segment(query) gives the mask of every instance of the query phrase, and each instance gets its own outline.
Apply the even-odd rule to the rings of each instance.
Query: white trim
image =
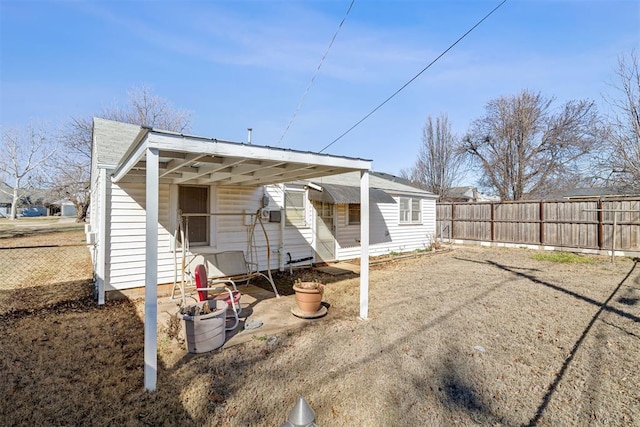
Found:
[[[158,307],[157,296],[158,254],[158,218],[159,196],[159,153],[157,149],[147,149],[146,158],[146,238],[145,275],[145,312],[144,335],[144,382],[146,391],[155,391],[157,382],[157,311]]]
[[[126,159],[124,163],[121,162],[114,172],[112,176],[112,181],[116,183],[129,173],[134,166],[145,156],[145,153],[148,153],[147,148],[146,137],[140,144],[136,146],[134,150],[132,150]],[[158,152],[156,149],[156,155]]]
[[[398,225],[423,225],[423,206],[421,198],[404,196],[398,196]],[[402,216],[402,202],[403,198],[409,200],[409,221],[403,221]],[[418,201],[418,207],[417,211],[419,214],[419,218],[416,222],[412,219],[414,211],[413,206],[414,201]]]
[[[361,172],[360,184],[361,202],[361,251],[360,274],[360,319],[367,319],[368,315],[369,272],[369,172],[365,170]]]
[[[203,153],[211,155],[264,160],[309,164],[356,170],[368,169],[372,161],[361,159],[342,157],[306,152],[298,152],[285,149],[217,140],[205,139],[193,136],[175,135],[150,131],[146,139],[148,144],[161,150],[195,153]]]
[[[98,254],[96,269],[96,282],[98,293],[98,305],[104,305],[105,303],[106,262],[107,242],[108,235],[107,224],[107,216],[109,211],[107,208],[107,178],[106,169],[99,169],[99,186],[100,190],[99,203],[100,214],[99,215]]]
[[[178,217],[178,197],[179,186],[174,184],[169,184],[169,228],[171,236],[170,245],[170,251],[174,253],[177,249],[178,243],[177,235],[178,225],[179,218]]]

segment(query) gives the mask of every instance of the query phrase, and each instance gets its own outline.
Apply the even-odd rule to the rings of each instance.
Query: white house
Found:
[[[375,254],[424,248],[431,244],[435,230],[435,196],[406,184],[402,179],[369,171],[372,162],[368,160],[225,141],[164,131],[95,118],[93,130],[90,223],[87,227],[89,241],[95,242],[94,267],[99,303],[104,303],[106,292],[145,287],[145,362],[145,383],[148,389],[155,389],[157,286],[182,280],[183,245],[187,256],[233,250],[242,250],[258,263],[260,270],[285,268],[293,261],[304,259],[315,262],[360,258],[360,317],[368,316],[368,269],[369,251]],[[265,232],[254,232],[258,219]],[[180,232],[185,232],[185,242],[179,241]]]
[[[100,294],[145,286],[146,214],[145,160],[129,158],[142,138],[156,139],[163,144],[159,149],[158,218],[158,284],[171,284],[183,274],[180,269],[182,253],[177,236],[179,224],[189,223],[189,254],[202,254],[241,249],[259,263],[259,270],[283,270],[293,261],[302,259],[315,263],[361,257],[360,174],[370,166],[371,161],[227,142],[142,128],[137,126],[96,118],[94,122],[92,176],[92,201],[90,214],[89,239],[96,242],[95,265],[96,280]],[[375,255],[426,248],[432,243],[435,227],[435,195],[409,185],[406,180],[372,171],[369,175],[369,253]],[[252,243],[247,236],[256,214],[260,214],[268,239],[258,230]],[[200,213],[207,216],[182,218],[179,212]],[[242,158],[230,152],[230,147],[247,156]],[[269,152],[276,160],[259,158]]]
[[[283,246],[280,250],[285,256],[282,260],[311,258],[311,262],[318,262],[353,259],[360,257],[360,215],[361,211],[358,173],[353,172],[286,184],[279,186],[267,186],[265,190],[272,199],[276,209],[284,208],[286,219],[284,231]],[[429,248],[434,239],[435,231],[435,207],[437,196],[410,185],[407,181],[389,174],[371,172],[369,180],[369,255],[375,255]]]
[[[368,160],[238,143],[141,127],[95,118],[93,126],[91,180],[92,196],[91,221],[87,228],[89,241],[95,242],[94,267],[99,303],[104,303],[105,291],[145,286],[145,389],[155,391],[157,374],[157,290],[159,284],[174,282],[181,255],[176,236],[183,212],[206,214],[203,221],[191,224],[189,235],[190,246],[204,253],[246,247],[248,225],[267,203],[265,186],[310,179],[356,171],[360,177],[361,216],[360,317],[368,318],[369,170],[372,162]],[[283,215],[282,222],[265,227],[267,236],[273,232],[282,232],[286,226]],[[267,251],[260,261],[261,269],[266,267]],[[256,247],[266,242],[256,241]]]

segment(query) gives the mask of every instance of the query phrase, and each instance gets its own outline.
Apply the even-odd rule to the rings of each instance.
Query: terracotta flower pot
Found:
[[[306,314],[312,314],[318,312],[323,297],[324,285],[313,282],[299,282],[294,285],[293,288],[295,292],[295,296],[296,302],[300,311]]]

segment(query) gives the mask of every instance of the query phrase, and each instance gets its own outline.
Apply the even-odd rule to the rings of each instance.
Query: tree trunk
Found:
[[[13,189],[12,202],[11,206],[10,219],[14,221],[17,217],[17,206],[19,197],[18,196],[18,189],[14,187]]]

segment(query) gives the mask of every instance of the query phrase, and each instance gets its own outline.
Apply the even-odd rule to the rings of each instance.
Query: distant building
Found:
[[[636,190],[635,191],[630,187],[596,187],[594,188],[577,188],[568,190],[561,194],[561,198],[570,200],[583,199],[598,199],[640,196],[640,191]]]
[[[442,202],[500,202],[500,196],[495,196],[487,195],[479,192],[476,187],[470,186],[465,186],[463,187],[453,187],[448,190],[447,195],[440,200]]]
[[[0,182],[0,218],[5,217],[9,217],[12,203],[12,198],[10,194],[12,190],[8,185],[3,182]]]

